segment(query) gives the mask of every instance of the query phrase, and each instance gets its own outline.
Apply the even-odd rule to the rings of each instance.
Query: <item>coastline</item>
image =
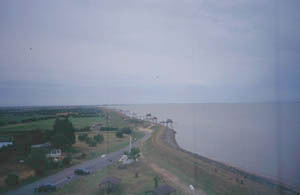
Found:
[[[257,175],[258,174],[248,172],[248,171],[237,168],[221,162],[214,160],[211,159],[189,151],[180,147],[176,140],[176,132],[174,129],[166,128],[166,126],[162,137],[165,144],[174,149],[180,151],[189,155],[195,158],[196,159],[203,161],[217,167],[231,172],[258,183],[269,186],[273,188],[279,188],[280,190],[287,191],[297,194],[300,193],[298,188],[297,187],[286,184],[276,180]]]
[[[181,181],[187,185],[192,184],[199,189],[210,192],[216,192],[227,195],[228,191],[235,192],[229,194],[300,194],[300,190],[296,187],[262,176],[250,172],[230,165],[225,163],[214,160],[189,151],[180,147],[176,140],[176,131],[173,129],[167,128],[163,125],[144,120],[136,119],[140,121],[143,121],[146,126],[150,126],[153,131],[150,147],[152,151],[145,151],[148,152],[153,152],[156,154],[149,154],[150,159],[159,164],[164,168],[184,179]],[[130,117],[123,113],[115,109],[116,112],[129,119]],[[219,188],[212,191],[211,189],[217,186]],[[227,190],[223,191],[225,187]]]

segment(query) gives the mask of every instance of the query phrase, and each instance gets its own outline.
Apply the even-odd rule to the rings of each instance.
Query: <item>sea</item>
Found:
[[[159,122],[168,119],[173,119],[173,128],[176,132],[176,140],[180,147],[192,152],[235,167],[294,186],[300,188],[300,101],[293,103],[208,103],[186,104],[153,104],[123,105],[113,106],[114,108],[124,110],[131,116],[134,112],[138,118],[150,113],[157,117]]]

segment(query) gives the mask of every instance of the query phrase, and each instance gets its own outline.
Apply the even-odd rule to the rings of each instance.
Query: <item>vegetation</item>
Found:
[[[82,134],[81,133],[78,137],[78,140],[82,142],[86,141],[87,137],[88,139],[88,134],[86,133]]]
[[[123,127],[125,128],[121,128],[121,132],[124,134],[131,134],[132,133],[132,129],[128,127]]]
[[[62,162],[64,166],[70,165],[72,160],[72,156],[70,155],[69,155],[65,157]]]
[[[84,177],[82,177],[67,184],[52,194],[54,195],[77,194],[91,194],[96,195],[105,194],[99,187],[99,183],[103,178],[112,176],[117,177],[121,179],[120,190],[118,193],[112,193],[112,195],[140,195],[145,194],[145,192],[154,189],[153,182],[153,177],[157,174],[141,160],[140,161],[128,166],[126,169],[120,169],[115,165],[99,170],[92,174]],[[163,180],[158,184],[163,185],[167,184],[173,186],[171,183],[167,183]],[[176,190],[178,191],[172,195],[177,195],[181,194],[179,189]],[[137,172],[139,173],[139,177],[134,177]]]
[[[29,123],[44,120],[54,119],[58,116],[67,116],[75,118],[81,118],[96,117],[103,116],[103,111],[97,108],[93,107],[65,107],[61,106],[63,107],[55,107],[23,108],[4,108],[0,109],[0,126],[2,126],[23,123]]]
[[[140,155],[140,149],[136,147],[132,148],[130,152],[123,152],[129,157],[127,158],[132,159],[136,161],[136,160]]]
[[[104,136],[100,134],[98,134],[94,136],[93,139],[99,144],[101,144],[104,140]]]
[[[57,118],[55,121],[53,128],[52,135],[50,139],[51,143],[55,148],[59,148],[63,150],[69,149],[76,141],[75,132],[75,130],[72,124],[68,119],[69,118],[62,118],[64,119]]]
[[[47,159],[46,155],[47,151],[44,149],[37,148],[39,149],[34,149],[28,156],[25,161],[26,164],[34,169],[38,175],[43,175],[45,171],[47,164]]]
[[[17,130],[17,134],[27,131],[26,136],[19,136],[22,142],[18,142],[20,148],[24,149],[25,153],[18,153],[10,152],[9,147],[3,147],[0,152],[4,151],[8,154],[13,153],[14,157],[13,159],[25,160],[24,167],[31,173],[27,175],[28,181],[32,181],[36,179],[56,172],[64,167],[69,165],[70,163],[75,164],[82,162],[89,159],[94,158],[104,153],[107,153],[121,149],[129,144],[129,140],[128,136],[123,139],[116,139],[114,130],[119,130],[124,133],[132,134],[131,136],[138,139],[143,137],[144,133],[131,130],[133,126],[120,115],[109,111],[104,111],[108,114],[109,126],[115,126],[99,134],[96,128],[88,128],[96,124],[103,123],[104,119],[104,116],[100,114],[96,117],[92,116],[86,117],[82,117],[70,115],[64,116],[65,115],[59,116],[55,119],[53,118],[45,120],[38,120],[31,122],[7,125],[0,127],[0,132],[4,130],[7,135],[7,132]],[[68,155],[61,161],[55,161],[51,158],[47,158],[46,155],[49,151],[48,149],[35,148],[31,150],[31,146],[34,142],[34,140],[42,140],[38,142],[44,143],[50,141],[53,147],[63,149],[64,155]],[[81,158],[73,157],[73,153],[70,151],[78,151],[78,156],[83,157]],[[21,178],[20,183],[24,184],[27,180]],[[16,166],[17,161],[14,160],[12,164]],[[78,129],[85,133],[77,133]],[[76,143],[76,136],[80,142]],[[8,172],[6,172],[3,178],[7,176]],[[24,178],[21,172],[20,173],[21,177]],[[37,127],[43,127],[38,129]],[[81,142],[85,142],[83,145]]]
[[[11,174],[8,174],[5,180],[5,183],[9,186],[14,186],[18,184],[19,182],[19,176],[13,173],[9,173]]]
[[[124,136],[122,131],[117,131],[116,133],[116,137],[121,138],[125,137]]]
[[[153,181],[154,179],[154,187],[157,188],[158,186],[158,184],[159,180],[157,176],[154,176]]]
[[[101,127],[100,130],[103,131],[118,131],[118,128],[112,127]]]

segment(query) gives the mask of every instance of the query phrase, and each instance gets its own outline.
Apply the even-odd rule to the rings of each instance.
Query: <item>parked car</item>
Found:
[[[56,186],[52,184],[44,184],[40,185],[41,186],[35,188],[34,191],[37,192],[52,192],[56,191]]]
[[[90,171],[86,169],[82,168],[78,168],[80,169],[77,169],[73,172],[77,175],[86,175],[90,174]]]

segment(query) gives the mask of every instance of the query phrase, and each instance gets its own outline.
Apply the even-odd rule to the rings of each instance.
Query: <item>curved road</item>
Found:
[[[19,188],[15,190],[7,192],[5,195],[23,195],[42,194],[40,193],[34,192],[34,189],[42,184],[48,183],[56,185],[58,187],[60,187],[69,182],[75,179],[81,177],[79,176],[74,175],[74,170],[78,168],[84,168],[92,172],[103,169],[105,167],[119,160],[124,153],[125,150],[126,152],[129,148],[128,146],[118,151],[107,154],[104,158],[99,157],[82,163],[65,169],[55,174],[41,179],[37,181],[27,185],[22,186]],[[145,136],[136,142],[132,144],[133,147],[146,140],[152,136],[149,132],[145,132]],[[111,158],[111,161],[107,160]]]

